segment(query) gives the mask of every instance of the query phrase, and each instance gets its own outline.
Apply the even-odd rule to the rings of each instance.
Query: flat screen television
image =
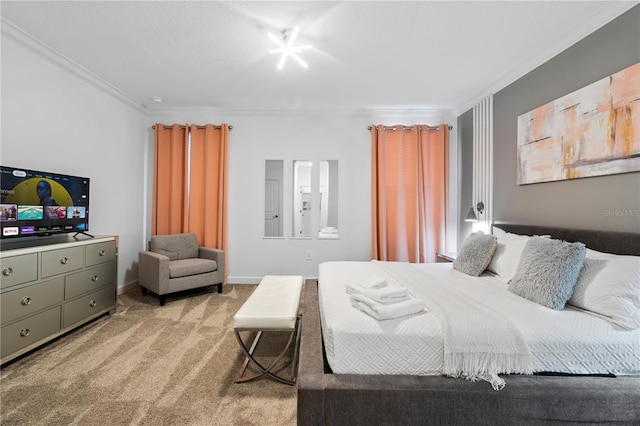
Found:
[[[44,236],[74,232],[79,233],[86,233],[89,229],[89,178],[56,173],[0,166],[0,223],[2,239]]]

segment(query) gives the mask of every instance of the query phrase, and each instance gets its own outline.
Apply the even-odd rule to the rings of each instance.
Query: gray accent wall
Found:
[[[630,66],[640,61],[640,6],[636,6],[622,15],[508,86],[494,94],[494,221],[617,231],[640,232],[640,172],[524,185],[516,185],[517,119],[520,115]],[[461,175],[461,194],[471,191],[471,180]],[[472,138],[471,134],[461,135],[462,160],[468,156],[466,138]],[[466,113],[457,120],[467,122]],[[461,220],[467,211],[461,209]]]

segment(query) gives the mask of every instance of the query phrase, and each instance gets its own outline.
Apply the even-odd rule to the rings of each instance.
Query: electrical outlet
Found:
[[[312,260],[312,251],[310,250],[306,250],[306,254],[305,259],[308,260]]]

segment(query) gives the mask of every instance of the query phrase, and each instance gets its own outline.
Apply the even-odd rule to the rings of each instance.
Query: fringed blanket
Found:
[[[506,383],[497,375],[503,373],[532,374],[532,358],[531,353],[520,332],[508,318],[493,309],[473,300],[434,277],[406,263],[398,262],[377,262],[383,271],[411,292],[413,296],[424,301],[428,311],[432,312],[439,321],[443,330],[444,342],[444,374],[453,377],[462,377],[473,381],[482,379],[489,382],[496,391],[502,389]]]

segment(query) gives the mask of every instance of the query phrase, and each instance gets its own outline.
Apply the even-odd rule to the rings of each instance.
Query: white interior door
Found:
[[[265,196],[264,219],[264,237],[273,237],[282,236],[281,227],[281,214],[279,210],[280,202],[280,194],[278,182],[274,180],[267,179],[265,182]]]

